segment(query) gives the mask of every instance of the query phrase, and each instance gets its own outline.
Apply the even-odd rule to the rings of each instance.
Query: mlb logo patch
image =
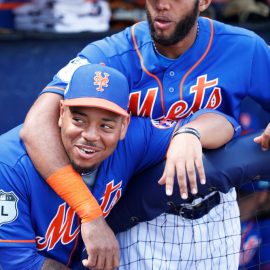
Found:
[[[157,127],[155,128],[163,129],[167,129],[173,127],[176,123],[176,121],[167,119],[158,119],[154,120],[155,119],[151,120],[153,126]]]
[[[10,192],[6,192],[2,190],[0,190],[0,226],[4,224],[9,223],[15,220],[18,216],[18,211],[17,204],[19,199],[18,198],[12,191]]]

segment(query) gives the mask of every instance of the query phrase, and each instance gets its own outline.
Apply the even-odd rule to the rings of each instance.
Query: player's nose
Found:
[[[164,10],[169,10],[170,4],[169,5],[169,0],[156,0],[158,1],[154,1],[156,2],[156,6],[157,10],[163,11]]]
[[[98,129],[97,128],[93,126],[89,126],[89,127],[85,129],[82,133],[82,137],[87,141],[96,141],[100,138],[100,134]]]

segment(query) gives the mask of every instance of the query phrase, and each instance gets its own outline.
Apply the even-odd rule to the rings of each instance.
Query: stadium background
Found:
[[[112,17],[111,24],[111,28],[106,32],[99,32],[93,33],[89,32],[68,34],[50,32],[46,33],[17,31],[12,23],[11,9],[1,7],[6,2],[11,2],[13,1],[0,1],[0,116],[1,117],[0,134],[23,122],[25,116],[28,110],[35,100],[44,86],[51,80],[53,75],[71,59],[87,44],[93,41],[114,33],[133,22],[130,18],[134,18],[132,11],[132,5],[141,11],[143,5],[143,1],[112,1],[112,11],[115,10],[125,2],[124,7],[127,8],[131,15],[127,18],[118,20]],[[249,99],[243,101],[242,110],[242,120],[244,132],[247,132],[263,128],[270,120],[270,115],[262,110],[259,105]],[[270,44],[270,19],[263,19],[256,17],[250,17],[250,20],[241,23],[236,17],[230,23],[238,25],[253,30],[262,37]],[[262,216],[269,220],[270,204],[269,193],[268,199],[260,209],[255,209],[256,213],[255,218]],[[267,250],[270,254],[270,241],[266,245]],[[257,189],[253,187],[250,192],[254,194]],[[260,269],[260,265],[258,265],[253,269]],[[262,264],[263,257],[259,259]],[[210,10],[209,15],[214,14]],[[270,260],[270,256],[264,260]],[[270,232],[268,236],[270,240]]]
[[[1,117],[0,134],[22,122],[28,109],[37,97],[43,87],[51,80],[53,75],[80,51],[84,46],[90,42],[112,34],[142,17],[143,7],[144,0],[110,0],[110,5],[112,12],[112,16],[110,19],[110,29],[106,32],[98,32],[94,33],[88,32],[67,34],[69,33],[42,32],[16,31],[13,22],[12,8],[30,1],[24,0],[0,0],[0,113]],[[235,17],[224,18],[218,15],[220,2],[239,1],[250,1],[248,0],[214,0],[213,5],[206,15],[210,15],[222,20],[228,20],[233,24],[239,25],[252,30],[261,36],[270,44],[270,15],[266,18],[255,17],[249,16],[243,23],[239,18]],[[248,100],[246,107],[253,108]],[[43,0],[36,0],[32,2],[46,2]],[[213,16],[213,10],[217,13]],[[255,111],[259,111],[256,107]]]

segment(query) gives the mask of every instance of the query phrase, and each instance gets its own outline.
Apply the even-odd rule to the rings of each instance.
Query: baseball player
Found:
[[[172,124],[169,128],[157,128],[150,119],[132,118],[129,130],[126,135],[129,118],[127,111],[129,95],[129,90],[127,81],[121,73],[111,68],[100,65],[87,64],[79,67],[73,75],[64,95],[64,100],[61,104],[61,110],[59,122],[62,142],[74,169],[81,174],[89,189],[95,184],[93,192],[99,205],[95,201],[91,201],[91,214],[94,224],[92,234],[103,233],[107,238],[100,242],[100,246],[114,245],[114,256],[109,260],[103,261],[95,256],[93,249],[84,264],[92,269],[112,269],[118,265],[118,244],[114,240],[114,235],[104,221],[103,214],[105,218],[124,192],[129,178],[134,174],[139,173],[145,169],[156,164],[164,158],[172,135],[177,123]],[[1,148],[0,163],[0,174],[1,178],[0,193],[0,265],[4,270],[15,269],[67,269],[71,267],[75,270],[80,264],[80,254],[82,250],[82,240],[79,235],[80,229],[80,221],[75,213],[46,183],[38,173],[29,157],[23,144],[19,138],[20,126],[0,137]],[[90,243],[95,249],[100,247]],[[182,125],[188,121],[183,121],[178,125]],[[190,119],[197,117],[195,113]],[[63,184],[66,179],[62,176]],[[155,155],[151,154],[155,148]],[[119,164],[123,165],[120,169]]]
[[[68,65],[58,72],[53,81],[48,85],[47,89],[59,89],[63,91],[77,67],[87,62],[94,63],[102,63],[115,68],[122,72],[128,79],[130,88],[130,100],[129,109],[132,114],[147,117],[153,118],[158,125],[170,125],[171,121],[184,118],[203,108],[207,108],[221,111],[238,118],[240,101],[246,96],[250,95],[267,109],[269,102],[270,95],[264,86],[269,84],[270,56],[269,48],[262,39],[250,31],[230,26],[205,18],[198,17],[199,13],[207,8],[212,0],[186,0],[182,1],[166,0],[146,0],[146,8],[149,22],[141,22],[119,33],[88,45]],[[56,107],[60,98],[55,95],[43,94],[28,115],[25,123],[22,135],[29,153],[45,179],[60,168],[64,168],[69,163],[62,148],[55,138],[56,129],[55,124],[57,118]],[[201,158],[201,145],[195,140],[201,130],[190,122],[189,127],[195,128],[191,133],[175,137],[167,154],[167,160],[164,174],[160,181],[161,185],[166,182],[166,191],[168,195],[172,194],[174,173],[178,176],[182,198],[187,198],[186,170],[189,177],[193,195],[197,192],[195,177],[195,166],[200,172],[202,167]],[[230,202],[230,208],[226,203],[218,206],[234,213],[236,220],[238,215],[238,207],[235,200],[236,194],[233,190],[225,195],[219,194],[225,202]],[[270,125],[265,132],[255,140],[266,150],[269,145],[269,135]],[[227,253],[231,246],[221,243],[224,248],[221,253],[225,258]],[[76,183],[73,192],[83,191],[78,186],[81,180],[73,178]],[[41,116],[47,124],[46,128],[39,127],[38,120]],[[39,163],[39,156],[47,151],[46,159]],[[204,172],[199,173],[201,182],[205,182]],[[41,145],[37,140],[40,136],[44,138]],[[55,177],[53,182],[56,186],[58,181]],[[223,226],[222,217],[220,217],[220,226]],[[226,240],[232,234],[228,231]],[[70,194],[64,198],[69,201]],[[175,217],[168,215],[166,219]],[[193,261],[198,261],[196,255]],[[65,193],[58,190],[60,195]],[[215,225],[219,222],[212,220]],[[216,127],[214,121],[212,126]],[[238,227],[240,233],[240,223]]]
[[[198,183],[198,192],[201,197],[206,197],[211,190],[218,190],[226,194],[232,187],[239,187],[248,186],[261,187],[264,189],[269,186],[270,172],[269,164],[270,151],[261,151],[259,147],[253,143],[253,138],[261,133],[257,132],[249,134],[231,141],[223,147],[215,150],[204,151],[203,161],[206,171],[207,182],[204,186]],[[164,187],[156,184],[161,175],[164,167],[164,160],[162,162],[132,178],[123,197],[110,213],[106,220],[115,233],[122,232],[136,225],[137,223],[151,220],[163,213],[175,210],[175,214],[179,211],[182,204],[186,203],[176,192],[171,196],[165,196]],[[200,212],[204,207],[196,208],[190,210],[196,212]],[[264,185],[255,183],[260,179],[265,179],[265,181],[261,181]],[[135,193],[134,190],[140,190],[140,193]],[[247,191],[251,192],[255,190],[251,188]],[[178,189],[176,182],[175,189]]]
[[[94,193],[105,216],[121,196],[131,175],[141,171],[146,166],[151,166],[164,158],[174,127],[163,129],[157,129],[149,119],[137,118],[132,120],[128,132],[126,133],[130,117],[127,112],[129,93],[127,81],[121,73],[111,68],[98,65],[84,65],[75,72],[64,96],[64,100],[61,104],[60,123],[62,142],[75,170],[82,174],[87,186],[92,187],[96,176],[96,180]],[[75,268],[79,257],[82,241],[79,235],[80,229],[80,221],[75,213],[46,183],[38,173],[29,157],[23,144],[19,137],[21,125],[0,137],[1,148],[0,163],[0,257],[0,263],[1,269],[64,269]],[[109,261],[103,262],[97,261],[94,266],[98,269],[103,268],[112,269],[118,265],[118,246],[115,241],[114,257]],[[94,209],[92,215],[96,215],[96,221],[97,226],[92,233],[98,230],[102,232],[106,225],[99,207],[95,208],[95,201],[92,205]],[[106,83],[97,83],[96,78],[101,75],[107,78]],[[113,232],[110,237],[102,242],[113,242]],[[156,149],[156,155],[152,155],[152,148]],[[118,163],[123,165],[120,169]]]

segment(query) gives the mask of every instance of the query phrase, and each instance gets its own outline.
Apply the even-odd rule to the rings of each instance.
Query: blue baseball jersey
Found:
[[[41,177],[34,167],[19,136],[20,126],[1,136],[0,137],[1,150],[0,157],[0,267],[6,270],[13,269],[40,269],[45,257],[54,259],[70,267],[78,263],[76,260],[81,252],[82,241],[80,237],[80,223],[76,214],[49,186]],[[100,204],[105,217],[107,216],[112,208],[121,197],[131,176],[161,161],[165,156],[172,134],[174,127],[162,129],[155,127],[150,119],[142,118],[132,118],[125,140],[120,141],[112,155],[102,162],[98,170],[93,193]]]
[[[196,41],[186,52],[176,59],[169,59],[159,54],[154,48],[147,22],[140,22],[110,37],[92,43],[85,47],[67,66],[60,70],[44,91],[53,91],[62,94],[74,71],[78,66],[87,63],[103,63],[120,71],[128,78],[130,89],[130,103],[129,108],[133,115],[150,117],[157,120],[172,120],[184,118],[203,108],[215,109],[225,113],[237,119],[239,118],[240,102],[246,96],[250,96],[262,105],[266,110],[270,110],[270,93],[269,89],[270,81],[270,50],[264,40],[254,33],[244,29],[231,26],[205,18],[199,18],[199,31]]]

